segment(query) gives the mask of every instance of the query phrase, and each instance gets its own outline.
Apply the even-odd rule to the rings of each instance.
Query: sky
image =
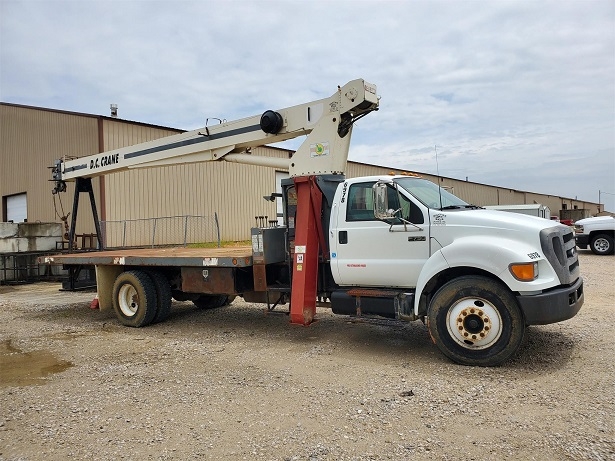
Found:
[[[384,0],[324,1],[146,1],[92,0],[0,1],[0,101],[108,116],[110,103],[118,104],[118,118],[189,130],[203,127],[207,117],[233,120],[330,96],[338,86],[359,77],[377,85],[381,108],[355,124],[349,156],[351,160],[481,183],[602,203],[608,211],[615,211],[615,0],[388,1]],[[301,141],[284,145],[296,149]]]

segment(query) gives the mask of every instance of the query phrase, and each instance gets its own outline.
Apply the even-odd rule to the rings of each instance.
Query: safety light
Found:
[[[509,266],[509,269],[511,273],[517,280],[522,281],[531,281],[535,280],[538,276],[538,262],[531,262],[529,263],[514,263]]]

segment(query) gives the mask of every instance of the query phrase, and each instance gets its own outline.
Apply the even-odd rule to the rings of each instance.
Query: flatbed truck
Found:
[[[437,185],[414,175],[380,176],[346,179],[344,173],[353,121],[379,108],[376,87],[360,79],[347,83],[329,98],[221,125],[81,159],[56,161],[52,172],[57,192],[65,190],[65,180],[76,179],[75,203],[81,192],[91,192],[90,177],[132,167],[154,166],[185,162],[225,160],[279,166],[279,159],[252,158],[244,149],[306,133],[308,137],[286,165],[292,178],[282,182],[283,226],[251,228],[251,247],[213,249],[183,248],[114,250],[46,257],[45,262],[95,266],[100,310],[113,310],[122,324],[136,328],[164,320],[169,314],[172,299],[190,300],[200,307],[220,307],[237,295],[248,301],[278,305],[289,304],[290,323],[309,325],[315,320],[316,304],[329,306],[335,314],[425,322],[435,345],[450,359],[463,365],[492,366],[505,362],[518,350],[527,326],[558,322],[575,316],[585,300],[573,233],[568,227],[539,218],[483,209],[467,203]]]

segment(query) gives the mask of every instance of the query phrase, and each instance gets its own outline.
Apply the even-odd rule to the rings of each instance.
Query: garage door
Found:
[[[27,206],[26,193],[6,197],[7,217],[7,221],[12,221],[15,223],[24,222],[27,218]]]

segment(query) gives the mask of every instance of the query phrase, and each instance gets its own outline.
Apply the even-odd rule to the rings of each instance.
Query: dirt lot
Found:
[[[454,365],[438,352],[421,322],[403,325],[354,322],[319,309],[320,321],[308,328],[289,325],[286,315],[265,315],[261,306],[235,301],[231,307],[199,312],[189,303],[176,303],[170,320],[142,329],[129,329],[89,308],[94,293],[60,293],[56,284],[42,284],[0,288],[0,460],[122,459],[395,460],[405,459],[478,460],[525,459],[552,460],[615,460],[615,259],[581,251],[580,258],[585,284],[585,304],[576,318],[559,324],[530,328],[519,355],[502,367],[486,369]]]

